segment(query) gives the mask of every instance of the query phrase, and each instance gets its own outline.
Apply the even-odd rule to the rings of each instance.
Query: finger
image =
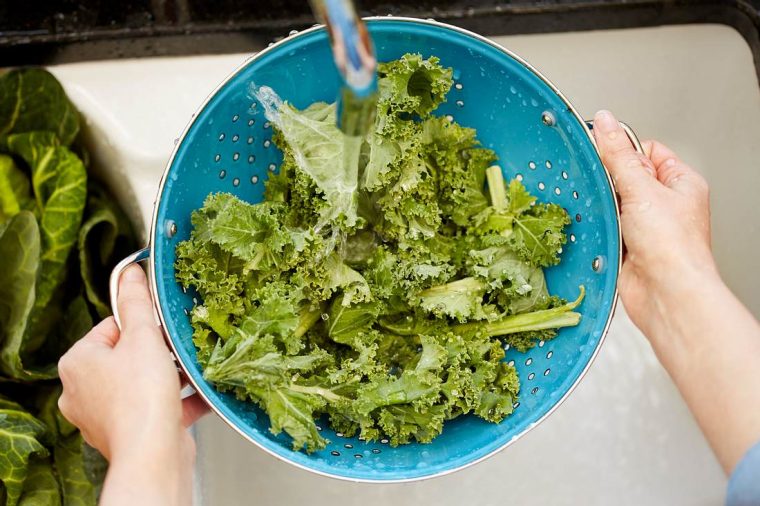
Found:
[[[655,170],[651,161],[645,156],[637,152],[634,148],[620,124],[609,111],[599,111],[595,116],[593,129],[602,160],[616,184],[616,188],[622,199],[634,197],[651,187]]]
[[[184,427],[188,427],[194,424],[196,421],[209,412],[209,407],[200,397],[197,393],[195,393],[183,399],[182,398],[183,418],[183,423]]]
[[[117,304],[124,332],[136,330],[135,334],[150,334],[152,330],[158,329],[153,314],[153,307],[145,273],[138,265],[132,265],[125,270],[120,279]]]
[[[120,333],[113,317],[109,316],[90,330],[81,340],[84,341],[105,345],[111,348],[115,346],[119,339]]]
[[[686,192],[694,191],[701,183],[701,177],[687,164],[682,161],[670,148],[659,142],[654,141],[647,141],[651,146],[650,158],[655,165],[658,180],[666,186],[677,191]]]

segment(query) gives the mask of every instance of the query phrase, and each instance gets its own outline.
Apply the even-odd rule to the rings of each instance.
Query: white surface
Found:
[[[275,460],[244,441],[214,417],[208,417],[198,426],[199,470],[203,504],[214,505],[271,505],[408,504],[471,505],[535,504],[704,505],[722,503],[725,484],[724,476],[682,401],[645,341],[620,310],[598,359],[579,388],[552,417],[506,451],[484,463],[448,477],[414,484],[382,486],[352,484],[316,477]],[[721,270],[732,287],[757,316],[760,312],[760,272],[755,269],[760,242],[760,220],[754,204],[760,183],[760,121],[760,96],[749,49],[739,34],[726,27],[707,25],[636,30],[508,37],[497,39],[538,67],[570,98],[582,114],[590,117],[597,108],[609,108],[633,126],[643,138],[656,137],[670,145],[707,177],[712,187],[714,246]],[[245,56],[227,56],[104,62],[61,66],[53,69],[89,122],[93,151],[122,196],[136,196],[138,205],[131,211],[148,223],[157,184],[174,141],[200,102]]]

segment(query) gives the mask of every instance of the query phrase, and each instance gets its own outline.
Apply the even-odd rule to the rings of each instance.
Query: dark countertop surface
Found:
[[[31,64],[45,64],[131,57],[170,55],[216,54],[257,50],[293,29],[301,29],[315,23],[306,0],[125,0],[120,2],[103,0],[37,0],[32,2],[0,1],[0,66]],[[719,23],[735,27],[747,40],[755,56],[756,68],[760,67],[760,0],[423,0],[394,2],[363,0],[358,2],[363,15],[398,15],[438,19],[487,35],[497,35],[619,28],[691,23]]]

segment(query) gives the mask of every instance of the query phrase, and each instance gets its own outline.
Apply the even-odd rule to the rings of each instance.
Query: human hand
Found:
[[[131,266],[124,272],[119,285],[118,308],[122,323],[121,333],[111,316],[95,327],[62,356],[58,366],[63,392],[59,400],[59,407],[63,415],[80,429],[85,440],[104,455],[111,463],[111,467],[130,467],[128,474],[134,480],[139,472],[145,473],[148,480],[189,481],[195,452],[194,441],[185,429],[208,410],[205,405],[196,395],[180,400],[180,379],[160,329],[155,320],[146,277],[140,266]],[[189,493],[190,483],[185,487],[178,485],[177,494]],[[111,470],[103,492],[106,497]],[[119,492],[119,498],[126,497],[124,492]],[[174,471],[175,477],[165,477]],[[156,486],[172,489],[165,484]]]
[[[667,332],[668,314],[673,304],[686,305],[689,300],[683,298],[685,292],[697,285],[719,280],[711,249],[710,238],[710,219],[708,186],[703,177],[683,162],[668,148],[656,141],[644,141],[644,154],[637,153],[617,120],[607,111],[601,111],[595,116],[593,129],[602,160],[613,178],[620,200],[622,234],[627,251],[623,263],[619,284],[621,298],[631,319],[650,339],[658,339]]]

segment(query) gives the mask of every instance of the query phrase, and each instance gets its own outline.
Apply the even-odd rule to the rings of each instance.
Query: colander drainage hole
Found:
[[[236,152],[237,153],[234,153],[232,157],[233,161],[237,161],[239,159],[240,155],[240,154]]]
[[[268,165],[268,169],[271,173],[272,172],[276,169],[276,165],[273,163]]]
[[[251,177],[251,183],[253,184],[257,184],[259,179],[257,175],[255,175]]]
[[[233,186],[237,187],[237,185],[238,187],[240,182],[239,178],[234,178],[232,182]]]
[[[545,184],[543,182],[539,182],[538,185],[538,189],[543,191],[545,188]]]
[[[225,134],[223,133],[221,133],[218,138],[219,141],[223,141],[225,138]]]
[[[533,380],[535,377],[535,373],[530,373],[528,376],[528,380]]]
[[[548,159],[545,163],[545,165],[547,169],[551,169],[552,168],[552,164]]]
[[[543,347],[545,345],[545,341],[544,340],[540,340],[538,344],[538,347]]]
[[[461,100],[457,100],[456,103],[457,106],[461,108],[462,107],[464,106],[464,102]]]
[[[532,364],[533,360],[532,358],[528,358],[525,363],[526,366],[530,366]]]
[[[592,269],[595,272],[599,273],[603,271],[604,269],[604,261],[603,257],[599,256],[596,256],[592,261]]]
[[[340,452],[336,451],[331,451],[331,455],[337,457],[341,455]]]
[[[214,160],[215,162],[219,162],[221,160],[221,156],[220,154],[216,154],[214,157]]]
[[[456,83],[455,85],[455,89],[460,90],[464,89],[463,88],[463,85],[460,83]]]
[[[535,395],[539,390],[539,388],[538,387],[534,387],[531,391],[531,394]]]
[[[236,114],[232,117],[232,122],[237,122],[239,118],[239,116],[240,115]]]
[[[254,141],[254,137],[250,136],[247,139],[247,144],[252,145]]]
[[[380,454],[381,452],[381,450],[376,448],[374,448],[371,450],[373,454]]]
[[[550,368],[547,368],[544,372],[543,374],[544,376],[548,376],[550,373]]]
[[[269,148],[271,144],[271,141],[268,139],[263,142],[264,149],[265,148]]]
[[[577,191],[573,191],[572,194],[573,198],[577,200],[579,197],[578,193]]]
[[[173,237],[176,233],[177,231],[177,227],[176,223],[172,220],[168,220],[165,225],[165,233],[168,238],[169,238]]]
[[[535,162],[531,161],[530,161],[528,165],[528,166],[531,170],[535,170],[536,166]]]
[[[554,193],[557,195],[560,195],[561,193],[561,189],[559,187],[555,187]]]
[[[248,163],[251,164],[255,161],[255,156],[253,155],[249,155],[248,158]]]
[[[380,443],[383,444],[388,444],[389,442],[390,441],[386,438],[384,438],[380,440]]]
[[[249,119],[248,122],[248,126],[253,126],[255,123],[255,119]]]
[[[336,432],[336,436],[339,437],[344,437],[344,434],[341,432]]]
[[[226,176],[226,172],[225,170],[221,170],[219,173],[219,177],[220,179],[224,179]]]
[[[567,180],[568,178],[569,177],[567,172],[566,171],[562,171],[561,175],[563,179]]]
[[[553,351],[549,351],[546,356],[547,359],[551,359],[553,355]]]
[[[344,444],[344,447],[347,449],[352,449],[353,447],[353,445],[351,444]]]
[[[519,173],[517,173],[515,177],[516,180],[522,182],[523,180],[523,175]]]
[[[517,409],[520,405],[520,403],[519,402],[515,402],[513,405],[513,409]]]
[[[581,222],[582,219],[581,214],[576,214],[575,217],[576,222]]]
[[[353,456],[357,459],[361,459],[363,456],[360,454],[356,454]]]
[[[570,242],[575,243],[576,241],[576,236],[574,234],[570,234],[570,237],[569,235]]]
[[[232,138],[232,142],[237,142],[239,139],[239,135],[235,134]]]

